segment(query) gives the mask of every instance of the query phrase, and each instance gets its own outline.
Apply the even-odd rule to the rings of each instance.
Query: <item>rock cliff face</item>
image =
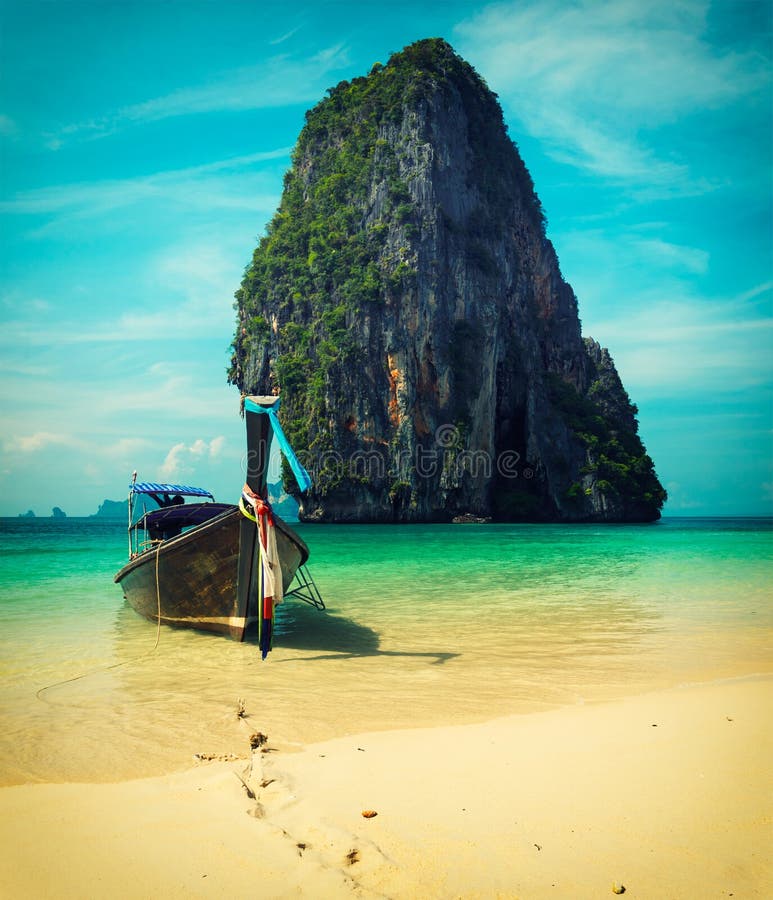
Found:
[[[237,294],[238,325],[229,380],[246,393],[282,392],[282,420],[294,447],[303,451],[316,485],[301,501],[300,518],[324,521],[447,521],[460,514],[546,521],[643,521],[656,519],[666,497],[637,433],[636,415],[607,351],[582,336],[575,294],[562,277],[530,176],[505,128],[498,102],[476,73],[443,40],[414,43],[363,78],[341,83],[309,114],[295,150],[279,210],[260,243]]]

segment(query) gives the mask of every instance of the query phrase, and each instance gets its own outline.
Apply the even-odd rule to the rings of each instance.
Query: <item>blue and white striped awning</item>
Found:
[[[187,485],[145,482],[139,482],[130,485],[130,491],[143,494],[176,494],[182,496],[190,496],[207,497],[214,500],[213,494],[204,489]]]

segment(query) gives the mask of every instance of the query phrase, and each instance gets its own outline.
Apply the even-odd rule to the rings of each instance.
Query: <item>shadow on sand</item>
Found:
[[[287,602],[277,608],[274,648],[287,648],[300,651],[317,651],[318,655],[300,657],[295,659],[310,660],[323,659],[340,660],[373,656],[428,658],[433,665],[441,664],[461,654],[449,652],[415,652],[379,649],[380,638],[377,632],[350,619],[297,602]],[[133,610],[126,600],[118,609],[116,622],[117,648],[119,655],[129,655],[128,663],[137,654],[137,640],[142,639],[151,642],[156,633],[155,628]],[[195,634],[208,640],[228,640],[226,636],[193,632],[188,629],[175,629],[165,625],[161,632],[162,637],[170,631],[181,631],[189,635]],[[245,641],[250,644],[258,644],[257,626],[250,626]],[[280,660],[276,663],[295,661],[291,659]]]
[[[461,654],[449,652],[430,652],[388,651],[379,649],[380,638],[377,632],[350,619],[327,612],[321,612],[305,605],[295,603],[278,607],[276,623],[276,646],[297,650],[319,651],[318,655],[301,657],[305,660],[332,659],[338,660],[371,656],[411,657],[418,658],[425,657],[431,659],[433,665],[442,664]],[[257,636],[250,634],[249,641],[257,640]]]

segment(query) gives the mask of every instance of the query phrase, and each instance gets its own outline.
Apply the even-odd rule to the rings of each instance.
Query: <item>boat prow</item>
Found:
[[[235,640],[243,640],[248,629],[258,622],[257,602],[249,603],[246,609],[241,609],[237,597],[240,528],[244,517],[238,506],[229,504],[200,504],[214,513],[187,531],[166,539],[158,539],[128,562],[116,575],[114,581],[120,585],[128,602],[138,613],[152,622],[224,634]],[[274,513],[284,592],[288,594],[297,571],[309,559],[308,547],[299,535]],[[156,528],[174,521],[173,515],[150,517],[149,527]],[[203,515],[203,510],[194,510],[198,503],[187,506],[194,518]],[[172,508],[180,519],[187,507]]]
[[[310,551],[298,534],[272,510],[268,501],[267,472],[272,436],[276,438],[303,491],[310,485],[310,478],[289,445],[277,417],[279,397],[244,397],[248,449],[246,480],[239,505],[216,503],[210,491],[188,485],[137,482],[135,471],[129,492],[129,562],[114,576],[129,603],[142,616],[157,623],[224,634],[242,641],[249,627],[257,623],[261,651],[264,658],[272,646],[274,609],[287,596],[294,596],[324,610],[324,603],[305,565]]]

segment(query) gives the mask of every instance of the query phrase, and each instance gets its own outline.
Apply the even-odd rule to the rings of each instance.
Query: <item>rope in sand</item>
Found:
[[[159,573],[159,560],[162,544],[159,544],[156,549],[155,574],[157,601],[157,627],[155,641],[153,648],[145,653],[111,665],[98,667],[69,678],[49,684],[39,689],[36,693],[36,698],[43,702],[50,702],[43,699],[43,694],[50,689],[72,683],[88,676],[115,669],[146,658],[155,653],[159,645],[161,626],[161,607]]]

